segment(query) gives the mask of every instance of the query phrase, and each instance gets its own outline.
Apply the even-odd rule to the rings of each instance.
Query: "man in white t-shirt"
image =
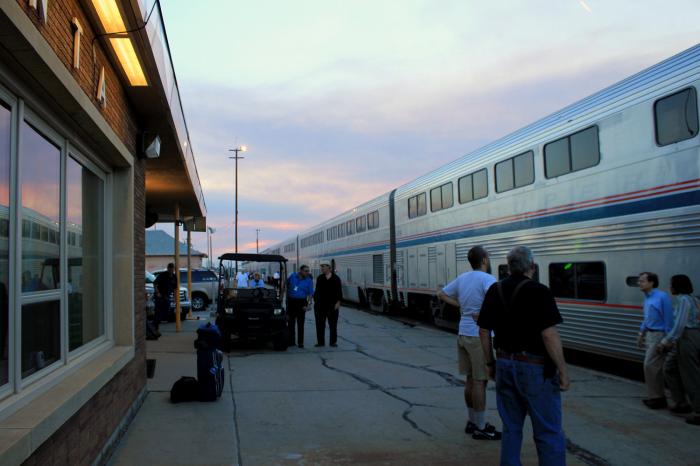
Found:
[[[480,440],[500,440],[502,434],[496,430],[494,426],[485,421],[486,395],[486,387],[488,380],[488,372],[479,336],[479,328],[476,322],[486,293],[497,280],[490,274],[491,270],[488,252],[481,246],[473,246],[468,253],[468,261],[474,270],[460,275],[438,292],[438,298],[451,305],[460,308],[461,316],[459,325],[458,348],[459,370],[461,374],[466,374],[465,391],[464,395],[469,417],[465,430],[466,434],[472,434],[472,438]]]
[[[239,270],[236,276],[237,288],[247,288],[248,286],[249,279],[248,278],[248,273],[245,273],[247,272],[241,270],[240,272]]]

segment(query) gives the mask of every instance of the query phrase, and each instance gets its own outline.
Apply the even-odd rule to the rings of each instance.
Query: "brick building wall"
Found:
[[[48,1],[48,20],[46,24],[41,23],[37,11],[29,7],[27,0],[16,0],[61,61],[71,73],[79,85],[103,115],[113,129],[132,154],[135,154],[137,129],[137,122],[120,81],[117,72],[108,60],[103,45],[104,38],[93,41],[95,33],[78,0]],[[73,33],[71,27],[73,17],[77,18],[83,30],[80,51],[80,68],[76,70],[72,66],[73,54]],[[103,109],[95,98],[100,69],[104,65],[107,87],[107,104]],[[93,43],[95,52],[95,58],[93,61]]]
[[[93,62],[92,44],[95,34],[78,0],[49,1],[48,24],[40,23],[36,10],[29,8],[27,0],[16,0],[93,103],[102,113],[109,124],[131,153],[135,155],[137,122],[116,71],[107,60],[100,38],[94,42],[95,58]],[[118,428],[146,385],[145,309],[143,286],[135,288],[135,358],[34,452],[23,464],[32,465],[63,464],[78,465],[91,464],[100,456],[108,441]],[[134,159],[134,275],[135,283],[143,283],[145,266],[145,161]],[[81,47],[80,70],[72,69],[73,36],[70,24],[73,17],[77,17],[83,29]],[[107,83],[107,106],[103,109],[96,100],[95,95],[100,66],[104,66]]]

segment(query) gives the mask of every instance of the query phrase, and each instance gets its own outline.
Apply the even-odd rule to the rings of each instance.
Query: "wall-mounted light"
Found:
[[[140,134],[141,146],[141,150],[139,156],[142,158],[156,159],[160,156],[161,144],[161,140],[159,135],[151,133],[145,132]]]
[[[91,0],[101,23],[106,33],[112,35],[125,34],[121,37],[114,37],[110,38],[110,43],[131,86],[148,86],[146,78],[131,40],[126,33],[127,29],[115,0]]]
[[[126,76],[132,86],[146,86],[147,82],[134,48],[130,39],[128,38],[111,38],[110,42],[114,50]]]
[[[108,34],[122,32],[126,31],[126,27],[122,19],[119,9],[115,0],[91,0],[106,33]]]

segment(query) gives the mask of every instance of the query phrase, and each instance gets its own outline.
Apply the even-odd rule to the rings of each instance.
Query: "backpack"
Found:
[[[184,376],[175,382],[170,391],[170,399],[172,403],[175,403],[191,401],[197,401],[199,394],[199,385],[196,378]]]

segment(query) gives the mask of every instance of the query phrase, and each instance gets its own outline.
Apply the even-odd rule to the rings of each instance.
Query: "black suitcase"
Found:
[[[216,401],[221,395],[223,390],[224,380],[223,353],[217,349],[197,349],[197,375],[199,390],[199,401]]]

